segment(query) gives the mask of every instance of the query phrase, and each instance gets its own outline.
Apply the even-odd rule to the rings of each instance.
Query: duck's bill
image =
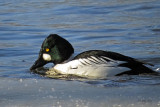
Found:
[[[44,61],[41,57],[39,58],[37,58],[39,59],[35,61],[35,62],[30,69],[31,70],[35,70],[35,69],[43,66],[49,62]]]

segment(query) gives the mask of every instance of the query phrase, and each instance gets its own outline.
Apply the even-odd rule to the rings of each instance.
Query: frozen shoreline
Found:
[[[136,86],[114,87],[101,87],[95,86],[80,82],[74,81],[57,80],[51,79],[14,79],[0,78],[0,95],[1,97],[0,102],[0,106],[3,107],[57,107],[99,107],[139,107],[137,106],[146,107],[159,107],[160,105],[160,92],[159,94],[160,86],[158,85],[154,85]]]

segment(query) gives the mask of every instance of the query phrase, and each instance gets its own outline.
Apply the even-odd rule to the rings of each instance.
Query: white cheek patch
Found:
[[[43,59],[46,61],[51,61],[51,56],[48,54],[43,54]]]

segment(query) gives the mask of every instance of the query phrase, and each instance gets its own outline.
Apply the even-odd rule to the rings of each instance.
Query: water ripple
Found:
[[[4,76],[7,75],[6,77],[14,77],[13,75],[9,75],[15,73],[17,78],[21,78],[21,77],[24,72],[25,75],[27,70],[38,56],[42,41],[51,33],[57,33],[72,43],[77,53],[85,50],[96,49],[108,50],[117,52],[140,59],[145,60],[156,65],[155,69],[159,70],[159,42],[159,27],[160,19],[159,10],[160,6],[158,5],[159,1],[152,0],[120,1],[103,1],[105,0],[95,2],[90,0],[82,1],[72,1],[56,0],[54,1],[50,0],[44,1],[40,0],[40,1],[35,0],[31,1],[12,1],[6,0],[0,3],[0,56],[1,72]],[[121,83],[110,80],[106,80],[102,81],[96,81],[95,84],[101,84],[105,86],[122,84],[126,86],[125,82]],[[138,84],[133,82],[128,82],[128,84]],[[92,81],[87,83],[92,84]],[[14,71],[11,70],[13,66]],[[21,72],[22,74],[18,74]]]

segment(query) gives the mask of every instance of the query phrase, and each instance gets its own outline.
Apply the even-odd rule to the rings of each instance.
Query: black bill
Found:
[[[46,60],[45,62],[41,56],[38,58],[38,61],[37,59],[30,69],[31,70],[35,70],[35,69],[43,66],[48,63]]]

